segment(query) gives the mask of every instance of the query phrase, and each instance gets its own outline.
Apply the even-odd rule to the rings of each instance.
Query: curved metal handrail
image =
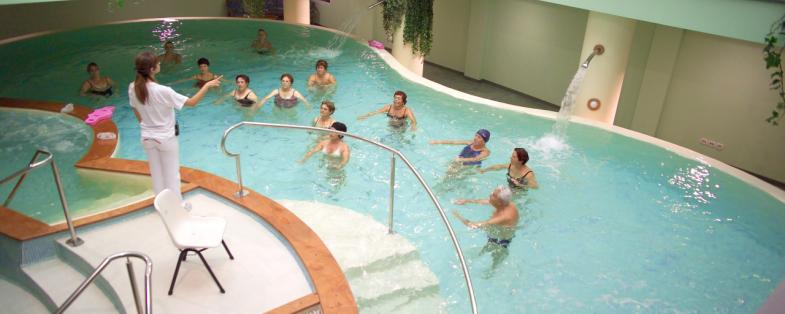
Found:
[[[48,151],[42,149],[38,149],[26,167],[0,180],[0,185],[5,183],[18,176],[20,177],[16,184],[14,186],[2,206],[8,207],[8,206],[29,172],[47,164],[51,165],[55,183],[57,188],[64,214],[70,237],[66,242],[68,244],[75,247],[80,245],[84,242],[77,235],[69,213],[68,203],[65,196],[59,171],[54,160],[54,155]],[[42,160],[35,162],[41,154],[47,156]]]
[[[240,165],[240,154],[229,152],[226,148],[226,140],[230,133],[243,125],[266,127],[292,129],[306,130],[331,133],[347,136],[379,147],[392,153],[391,176],[390,185],[391,189],[390,194],[390,205],[388,227],[389,232],[392,232],[392,215],[395,168],[395,157],[398,156],[415,176],[426,191],[431,200],[438,210],[441,217],[447,229],[460,261],[464,277],[466,282],[472,309],[472,313],[477,314],[477,308],[475,296],[467,265],[458,241],[443,209],[433,192],[421,175],[404,155],[397,150],[381,143],[353,134],[330,129],[296,125],[281,124],[258,122],[240,122],[228,128],[224,133],[221,140],[221,149],[228,157],[235,157],[239,188],[239,191],[235,193],[235,197],[244,197],[248,192],[243,187]]]
[[[94,270],[55,312],[58,314],[62,313],[70,306],[106,267],[110,263],[116,259],[126,257],[127,261],[126,263],[136,308],[138,313],[152,314],[152,303],[151,280],[152,270],[153,264],[151,259],[145,254],[137,252],[120,252],[106,257]],[[145,262],[145,298],[144,310],[143,312],[138,294],[135,276],[130,258],[132,257],[139,258]]]

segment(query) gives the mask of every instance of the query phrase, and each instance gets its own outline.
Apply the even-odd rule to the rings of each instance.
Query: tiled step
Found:
[[[374,299],[383,299],[389,296],[397,295],[426,290],[438,291],[438,280],[428,267],[419,260],[413,260],[384,270],[367,272],[364,273],[360,276],[349,278],[349,281],[358,303],[371,304]]]
[[[84,280],[85,276],[59,258],[53,258],[23,267],[22,270],[40,286],[58,306],[63,304],[65,300],[69,297]],[[90,285],[69,308],[65,313],[118,313],[118,311],[109,299],[99,288],[94,285]]]
[[[403,237],[397,234],[387,234],[387,228],[372,218],[340,207],[322,203],[286,200],[280,200],[279,202],[291,211],[316,232],[334,256],[344,272],[350,272],[356,268],[366,266],[385,259],[416,253],[416,248]]]
[[[20,287],[0,277],[0,303],[3,307],[0,307],[0,313],[22,313],[37,314],[50,313],[50,311],[32,294]]]
[[[294,213],[317,233],[336,259],[344,272],[351,287],[361,313],[446,313],[446,304],[439,294],[438,280],[431,270],[422,262],[416,249],[407,239],[397,234],[387,234],[387,228],[370,217],[345,208],[316,202],[277,200]]]
[[[359,307],[362,314],[369,314],[408,313],[417,314],[421,313],[438,314],[447,313],[446,302],[437,293],[424,293],[423,292],[410,295],[400,295],[380,301],[376,304]]]

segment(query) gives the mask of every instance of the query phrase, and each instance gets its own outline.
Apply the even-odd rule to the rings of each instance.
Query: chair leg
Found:
[[[223,239],[222,242],[221,242],[223,246],[228,254],[231,260],[235,259],[234,258],[232,254],[228,248],[228,247]]]
[[[217,278],[214,274],[211,268],[201,253],[202,252],[197,251],[196,252],[200,258],[210,274],[215,282],[218,286],[221,293],[225,293],[224,289],[219,282]]]
[[[181,262],[185,260],[185,256],[189,250],[190,249],[185,249],[187,250],[181,250],[179,256],[178,255],[178,260],[174,274],[171,282],[169,292],[168,290],[168,295],[172,295],[173,294],[173,290],[179,270],[181,263]]]

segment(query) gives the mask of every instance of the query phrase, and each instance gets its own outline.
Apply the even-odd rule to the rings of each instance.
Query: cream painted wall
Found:
[[[631,128],[647,62],[656,25],[651,23],[639,21],[636,26],[636,31],[633,38],[632,46],[630,50],[628,62],[626,69],[625,77],[614,122],[614,125],[626,128]]]
[[[122,20],[163,17],[206,16],[226,16],[225,1],[221,0],[143,0],[137,4],[132,1],[127,1],[124,7],[118,8],[114,5],[110,11],[109,3],[114,3],[114,1],[102,0],[73,0],[66,1],[11,5],[0,6],[0,19],[4,25],[0,29],[0,39],[49,30],[71,29]],[[153,10],[151,4],[156,4]]]
[[[588,11],[531,0],[497,0],[491,4],[489,25],[486,34],[486,45],[483,59],[482,78],[555,104],[559,103],[580,62],[579,59],[588,15]]]
[[[685,31],[656,135],[663,139],[694,150],[743,169],[785,182],[785,126],[774,127],[764,121],[777,101],[776,93],[768,89],[769,74],[764,68],[762,57],[762,45],[690,31]],[[724,150],[718,151],[699,144],[701,136],[725,144]]]
[[[470,0],[451,0],[443,1],[434,1],[433,38],[434,44],[430,53],[425,59],[428,61],[463,73],[465,64],[469,14],[470,14]]]
[[[318,1],[314,1],[319,11],[320,15],[320,19],[319,23],[323,26],[354,34],[362,38],[369,39],[374,38],[374,23],[378,14],[381,21],[381,5],[369,11],[365,8],[373,2],[366,0],[334,0],[329,3]]]

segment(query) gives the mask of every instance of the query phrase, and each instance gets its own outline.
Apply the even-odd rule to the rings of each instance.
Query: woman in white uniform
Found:
[[[172,88],[158,84],[155,79],[155,75],[160,72],[160,62],[152,52],[146,51],[139,54],[135,59],[136,78],[134,82],[130,83],[128,91],[129,101],[140,124],[142,145],[147,155],[154,190],[156,194],[167,188],[181,196],[179,168],[179,145],[175,133],[175,114],[174,109],[180,110],[183,106],[195,106],[204,96],[210,87],[219,86],[221,77],[216,78],[205,83],[195,95],[189,98],[176,92]]]

